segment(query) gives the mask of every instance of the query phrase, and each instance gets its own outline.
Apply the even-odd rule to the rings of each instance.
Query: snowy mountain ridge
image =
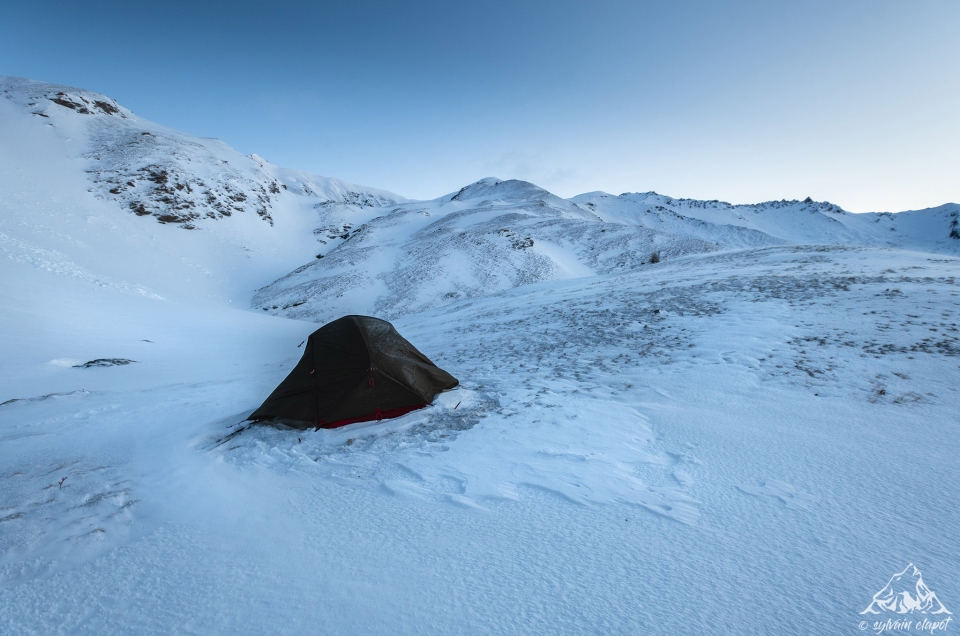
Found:
[[[486,178],[439,199],[403,204],[351,231],[348,238],[325,254],[264,288],[255,294],[252,305],[273,314],[322,322],[334,318],[333,311],[376,315],[391,319],[437,307],[453,301],[478,297],[526,284],[636,269],[653,259],[677,257],[722,249],[715,241],[628,224],[606,223],[590,210],[524,181]]]
[[[343,235],[344,242],[257,292],[251,305],[272,314],[320,322],[333,319],[332,307],[349,307],[350,313],[373,314],[391,319],[465,299],[475,298],[529,283],[629,271],[659,260],[712,251],[802,244],[877,246],[959,254],[960,240],[953,238],[959,207],[953,203],[935,209],[901,214],[853,215],[828,202],[776,201],[752,205],[734,205],[717,201],[677,200],[654,193],[611,195],[597,192],[564,199],[526,181],[485,178],[438,199],[405,203]]]
[[[0,92],[14,103],[47,120],[47,126],[55,127],[66,119],[81,116],[78,123],[87,128],[88,144],[82,155],[91,162],[87,169],[99,197],[116,202],[139,216],[152,216],[162,223],[175,223],[186,229],[195,229],[200,219],[220,219],[238,213],[255,213],[268,223],[273,224],[271,212],[282,190],[324,201],[370,206],[395,204],[405,199],[388,192],[273,166],[257,155],[242,156],[220,140],[186,135],[140,118],[108,97],[94,92],[19,78],[2,77],[0,81]]]
[[[642,193],[624,193],[616,197],[599,191],[575,196],[571,200],[592,210],[607,222],[636,224],[654,228],[678,228],[684,225],[693,228],[696,220],[718,225],[752,230],[766,235],[768,240],[779,240],[791,244],[840,244],[882,246],[931,252],[960,253],[960,204],[950,203],[929,209],[890,213],[850,213],[830,202],[818,202],[811,199],[770,201],[756,204],[731,204],[727,202],[677,199],[652,192]]]
[[[378,206],[395,205],[407,199],[382,190],[275,166],[255,155],[243,156],[219,140],[200,138],[174,131],[139,117],[110,98],[94,92],[6,76],[0,81],[0,252],[8,258],[90,283],[166,298],[186,295],[195,298],[229,300],[246,306],[252,290],[281,276],[316,255],[319,236],[329,231],[321,221],[332,211],[360,220],[375,216]]]
[[[18,129],[7,136],[8,165],[19,165],[29,154],[46,153],[33,173],[39,190],[52,180],[66,186],[62,172],[50,172],[53,163],[67,163],[77,179],[57,199],[98,201],[96,217],[108,225],[129,224],[118,212],[187,230],[205,229],[200,241],[164,234],[163,248],[142,224],[125,229],[119,243],[151,243],[130,249],[157,261],[152,270],[184,265],[227,283],[237,292],[252,279],[260,288],[250,304],[269,313],[318,321],[330,320],[333,297],[360,313],[372,313],[391,318],[533,282],[632,270],[655,260],[711,251],[793,244],[839,244],[893,247],[958,254],[958,205],[950,204],[931,210],[893,214],[853,215],[828,202],[778,201],[748,205],[671,198],[651,192],[614,195],[593,191],[566,200],[526,181],[485,178],[432,201],[409,201],[392,193],[274,166],[257,155],[243,156],[219,140],[189,136],[142,119],[112,99],[99,93],[19,78],[0,78],[0,91],[7,106],[0,125]],[[83,277],[167,297],[170,284],[157,284],[154,272],[144,280],[120,280],[121,272],[97,270],[86,251],[54,249],[23,234],[23,223],[0,241],[6,251],[19,251],[18,259],[37,259],[23,253],[60,253],[59,257],[43,257],[57,269],[90,272]],[[257,253],[270,264],[235,263]],[[182,272],[170,277],[179,281],[190,277]],[[272,229],[260,232],[254,219]],[[253,266],[257,275],[243,274]]]

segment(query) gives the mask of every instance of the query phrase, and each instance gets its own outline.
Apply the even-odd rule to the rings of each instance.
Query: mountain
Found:
[[[816,202],[811,199],[771,201],[757,204],[736,205],[716,200],[706,201],[673,198],[655,193],[627,193],[615,196],[600,192],[578,195],[570,200],[586,207],[608,222],[633,224],[679,233],[715,236],[728,247],[776,244],[836,244],[880,246],[960,255],[960,205],[948,204],[928,209],[895,213],[850,213],[829,202]],[[697,220],[707,225],[698,228]]]
[[[745,205],[671,198],[654,193],[611,195],[595,191],[566,200],[528,182],[487,178],[431,201],[410,201],[389,192],[274,166],[257,155],[243,156],[219,140],[190,136],[142,119],[111,98],[96,92],[16,78],[0,78],[0,203],[6,212],[0,222],[0,250],[10,258],[72,279],[164,298],[179,296],[227,300],[269,314],[325,322],[343,310],[393,318],[527,284],[634,270],[657,260],[713,251],[795,244],[870,245],[957,254],[960,243],[957,205],[895,214],[851,214],[830,203],[805,200]]]
[[[0,77],[0,241],[0,250],[14,260],[108,284],[143,289],[163,297],[182,294],[227,298],[246,305],[251,290],[293,269],[317,252],[318,238],[330,233],[329,218],[338,214],[364,220],[376,216],[378,209],[407,201],[402,197],[385,191],[275,166],[255,155],[243,156],[219,140],[186,135],[143,119],[104,94],[19,78]],[[108,253],[93,246],[110,245]]]
[[[930,590],[923,581],[921,573],[913,564],[909,564],[903,571],[892,576],[889,582],[878,592],[874,596],[870,605],[860,613],[878,614],[884,611],[889,611],[901,614],[917,611],[921,613],[940,614],[952,614],[942,604],[937,597],[936,593]]]
[[[660,258],[672,258],[722,249],[719,243],[694,236],[669,233],[636,225],[605,222],[588,208],[556,196],[528,182],[488,178],[469,185],[452,194],[430,201],[408,203],[391,208],[388,213],[352,229],[347,239],[327,253],[255,293],[252,306],[271,313],[321,322],[335,318],[335,311],[377,315],[388,319],[419,312],[458,300],[477,297],[526,284],[635,269],[649,263],[654,253]]]
[[[271,314],[321,322],[337,317],[333,307],[346,308],[350,313],[373,314],[389,319],[531,283],[628,271],[650,264],[655,252],[657,260],[722,250],[807,244],[877,246],[960,254],[957,225],[959,205],[949,204],[932,209],[894,214],[851,214],[827,202],[776,201],[752,205],[737,205],[716,201],[677,200],[654,193],[611,195],[597,191],[564,200],[529,182],[486,178],[432,201],[401,203],[387,213],[342,233],[343,243],[256,292],[251,306]]]

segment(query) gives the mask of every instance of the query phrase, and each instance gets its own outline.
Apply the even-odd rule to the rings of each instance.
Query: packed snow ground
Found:
[[[874,591],[904,562],[918,563],[946,606],[959,595],[960,559],[952,547],[959,516],[950,502],[958,482],[956,416],[960,412],[957,259],[891,250],[781,247],[684,258],[636,273],[543,283],[401,319],[398,329],[465,384],[428,409],[390,422],[313,433],[256,427],[216,445],[290,369],[312,325],[230,309],[191,313],[162,301],[102,289],[97,303],[76,299],[71,315],[83,334],[17,326],[19,337],[35,332],[36,358],[78,360],[108,355],[138,360],[134,365],[83,369],[18,359],[18,388],[45,387],[62,394],[0,406],[4,460],[2,496],[2,626],[11,633],[344,633],[737,632],[852,632]],[[109,319],[111,328],[98,333],[91,326]]]
[[[947,609],[960,600],[957,508],[960,350],[956,205],[898,215],[851,216],[828,204],[787,202],[748,207],[644,195],[588,194],[567,202],[527,183],[484,180],[433,202],[417,202],[307,174],[296,179],[329,189],[295,193],[291,172],[233,154],[242,174],[211,168],[228,149],[160,129],[94,93],[6,81],[0,111],[0,634],[316,633],[451,634],[506,633],[860,633],[861,612],[891,575],[913,562]],[[425,409],[394,420],[312,432],[240,425],[299,360],[301,342],[318,324],[289,318],[292,309],[313,320],[357,310],[354,298],[318,288],[310,306],[247,309],[256,290],[295,297],[297,285],[318,285],[353,256],[376,269],[362,280],[404,336],[463,383]],[[255,183],[260,171],[289,187],[271,195],[268,221],[252,207],[176,223],[133,212],[125,195],[157,193],[144,183],[113,196],[92,167],[108,158],[116,172],[164,162],[179,179]],[[123,123],[161,132],[177,152],[119,157],[108,142],[97,161],[91,153],[120,113]],[[652,265],[651,249],[662,249],[669,258]],[[501,266],[488,281],[469,276]],[[47,117],[32,114],[41,96]]]

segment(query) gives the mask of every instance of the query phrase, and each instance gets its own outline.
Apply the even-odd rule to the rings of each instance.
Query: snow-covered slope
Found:
[[[217,446],[286,374],[303,351],[296,346],[316,325],[238,310],[162,303],[109,288],[45,303],[46,286],[0,314],[3,385],[19,400],[0,405],[0,632],[7,634],[491,634],[857,633],[872,595],[908,562],[918,563],[945,606],[960,597],[960,558],[952,548],[960,514],[950,502],[959,482],[956,416],[960,409],[959,259],[877,248],[787,246],[686,256],[628,272],[538,283],[448,305],[396,321],[399,331],[463,383],[429,408],[395,420],[311,432],[254,427]],[[123,367],[72,368],[63,361],[112,356],[138,360]]]
[[[738,206],[716,201],[676,200],[653,193],[614,196],[597,192],[564,200],[528,182],[487,178],[430,202],[412,202],[392,208],[389,213],[342,234],[348,239],[325,254],[257,292],[251,305],[268,313],[321,322],[337,317],[334,308],[392,318],[530,283],[633,270],[649,263],[654,252],[661,261],[690,253],[790,244],[831,244],[897,247],[932,252],[960,253],[960,232],[956,225],[959,206],[950,203],[935,209],[894,214],[853,215],[830,203],[787,201]]]
[[[676,199],[654,193],[626,193],[616,197],[599,191],[573,197],[571,201],[583,205],[608,222],[634,224],[689,235],[708,237],[729,247],[783,244],[825,244],[885,246],[929,252],[960,254],[959,205],[952,203],[929,209],[896,213],[851,214],[828,202],[786,200],[744,205],[733,205],[725,202]]]
[[[333,307],[392,318],[534,282],[631,270],[648,264],[654,254],[664,260],[691,253],[786,244],[846,244],[886,246],[958,254],[958,205],[948,204],[936,209],[895,214],[852,215],[829,203],[787,201],[745,206],[670,198],[652,193],[615,196],[592,192],[566,201],[528,182],[485,179],[434,201],[410,202],[390,193],[274,166],[256,155],[242,156],[218,140],[192,137],[143,120],[108,97],[89,91],[14,78],[1,78],[0,89],[0,203],[6,212],[0,220],[0,248],[8,257],[73,278],[165,298],[183,294],[206,299],[224,299],[265,312],[321,322],[335,317]]]
[[[663,259],[721,249],[720,243],[631,224],[606,223],[585,207],[560,198],[532,184],[522,181],[487,178],[433,201],[406,203],[350,231],[348,239],[327,253],[257,292],[252,305],[269,313],[322,322],[335,318],[337,311],[378,315],[389,319],[433,308],[459,299],[472,298],[531,283],[636,269],[649,262],[654,252]]]
[[[6,257],[71,277],[167,297],[179,294],[230,299],[245,306],[253,289],[289,271],[315,255],[331,214],[363,223],[381,206],[400,203],[405,199],[387,192],[273,166],[258,156],[243,156],[217,140],[192,137],[144,120],[106,96],[84,90],[4,76],[0,83],[0,249]]]

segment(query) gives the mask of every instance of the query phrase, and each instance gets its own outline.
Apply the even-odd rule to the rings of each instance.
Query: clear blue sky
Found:
[[[812,196],[857,211],[920,208],[960,199],[960,1],[712,2],[424,1],[404,2],[52,2],[5,2],[0,21],[0,72],[105,92],[142,116],[192,134],[221,138],[243,153],[258,153],[276,164],[388,189],[412,198],[433,198],[485,176],[528,179],[564,197],[595,189],[615,193],[654,190],[668,195],[744,202]]]

